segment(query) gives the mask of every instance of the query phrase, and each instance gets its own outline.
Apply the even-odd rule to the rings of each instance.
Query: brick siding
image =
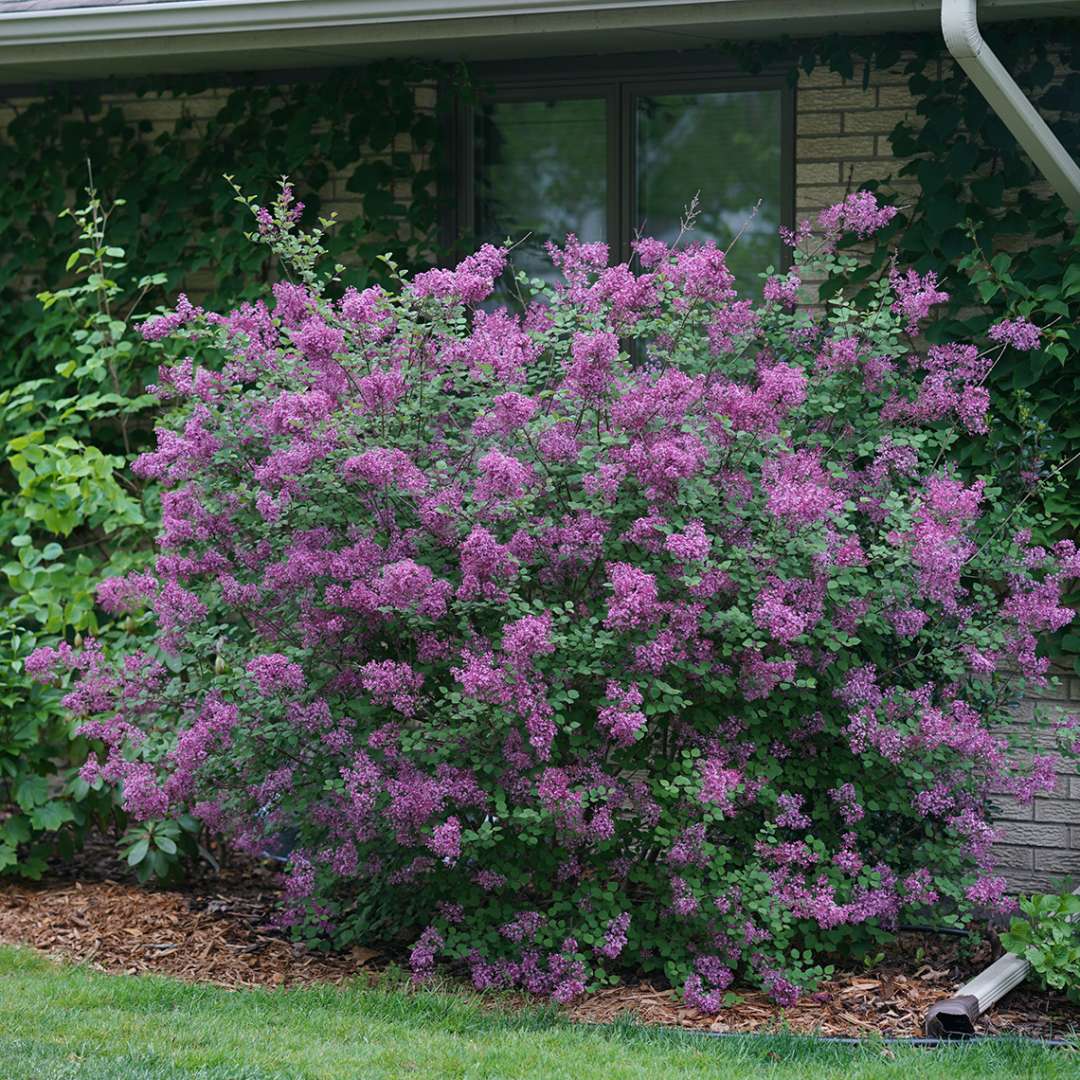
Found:
[[[835,202],[867,180],[882,180],[898,171],[899,164],[893,156],[887,136],[901,120],[916,121],[915,103],[907,88],[908,77],[902,63],[889,70],[873,72],[865,90],[860,77],[857,81],[846,80],[837,74],[821,69],[800,77],[796,92],[796,218],[803,218]],[[899,199],[909,198],[917,191],[914,179],[896,176],[886,189]]]
[[[1060,770],[1054,792],[1036,798],[1033,805],[1021,806],[1013,799],[1003,798],[996,800],[1001,838],[995,849],[1002,869],[1015,889],[1023,891],[1044,890],[1066,885],[1071,888],[1080,880],[1080,769],[1076,763],[1064,762]],[[1029,719],[1037,703],[1053,708],[1080,711],[1080,678],[1063,671],[1059,675],[1059,685],[1048,689],[1039,697],[1024,702],[1020,710],[1020,722]],[[1039,738],[1048,749],[1052,744],[1046,733]]]

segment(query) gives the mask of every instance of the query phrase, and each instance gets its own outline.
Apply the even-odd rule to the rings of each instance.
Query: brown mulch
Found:
[[[8,886],[0,891],[0,941],[13,944],[28,944],[58,958],[91,964],[104,972],[132,974],[152,973],[231,988],[339,983],[360,973],[377,954],[370,950],[359,950],[353,955],[327,955],[308,952],[262,927],[272,909],[268,897],[215,895],[197,896],[106,881],[52,886]]]
[[[214,889],[195,886],[185,891],[159,891],[110,880],[56,881],[0,887],[0,942],[31,945],[51,955],[114,973],[154,973],[231,988],[339,983],[362,975],[373,979],[388,959],[375,950],[357,948],[347,954],[330,955],[307,952],[264,925],[274,908],[269,871],[252,876],[248,867],[243,888],[225,888],[220,876]],[[869,972],[840,973],[792,1008],[781,1010],[758,991],[739,991],[736,1001],[713,1017],[679,1004],[670,991],[645,984],[601,990],[565,1010],[571,1019],[602,1024],[628,1012],[643,1022],[718,1032],[787,1032],[847,1036],[919,1036],[928,1005],[952,993],[994,957],[988,942],[968,956],[960,939],[904,933],[882,961]],[[980,1020],[979,1033],[1058,1037],[1080,1031],[1080,1008],[1055,995],[1017,990]]]
[[[822,983],[815,994],[806,995],[793,1007],[781,1009],[759,990],[738,990],[738,1001],[712,1017],[674,1001],[670,992],[646,985],[597,991],[571,1008],[573,1018],[590,1022],[609,1022],[621,1013],[632,1012],[641,1022],[725,1033],[767,1033],[773,1031],[799,1034],[850,1037],[918,1037],[924,1035],[923,1024],[928,1006],[950,995],[993,959],[988,942],[969,959],[962,958],[956,939],[943,939],[937,935],[904,933],[882,961],[869,972],[843,972]],[[979,1035],[1021,1035],[1034,1038],[1062,1037],[1080,1031],[1080,1009],[1060,996],[1017,990],[981,1017],[976,1029]]]

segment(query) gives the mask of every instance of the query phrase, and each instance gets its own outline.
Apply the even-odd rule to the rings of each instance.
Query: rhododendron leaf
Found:
[[[126,859],[128,866],[134,866],[144,860],[149,852],[150,842],[149,838],[145,838],[136,842],[130,849],[127,855]]]

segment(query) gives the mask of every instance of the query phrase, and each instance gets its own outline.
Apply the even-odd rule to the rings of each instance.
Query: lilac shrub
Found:
[[[1027,799],[1052,787],[1054,758],[1011,744],[1005,733],[1021,690],[1048,677],[1038,639],[1072,619],[1061,592],[1080,567],[1073,544],[1036,545],[1017,478],[960,475],[947,461],[956,433],[988,431],[986,374],[1008,343],[1024,344],[1038,328],[1003,326],[991,342],[921,345],[915,336],[945,294],[933,276],[898,270],[876,284],[868,307],[834,298],[822,311],[799,305],[801,273],[853,267],[833,246],[842,233],[871,236],[894,212],[860,193],[789,236],[796,266],[765,281],[762,302],[739,298],[720,247],[638,240],[631,263],[608,267],[608,248],[574,239],[550,251],[560,284],[515,279],[521,311],[491,305],[509,253],[487,245],[458,265],[330,299],[332,278],[319,276],[317,239],[298,233],[288,188],[274,209],[256,208],[256,240],[273,246],[292,275],[263,299],[220,315],[187,304],[144,324],[144,336],[218,350],[219,368],[182,359],[162,367],[157,393],[179,409],[135,471],[162,484],[163,523],[154,572],[104,582],[98,598],[106,611],[135,616],[153,637],[144,650],[109,658],[95,645],[34,655],[27,667],[44,679],[76,671],[68,703],[99,750],[84,773],[122,786],[125,809],[143,817],[185,808],[253,854],[295,836],[283,884],[282,924],[333,943],[392,938],[406,943],[417,979],[450,960],[480,987],[518,987],[562,1001],[629,973],[665,976],[693,1006],[716,1010],[734,979],[754,981],[784,1005],[820,977],[832,954],[867,947],[904,919],[967,919],[974,910],[1009,905],[991,855],[993,795]]]

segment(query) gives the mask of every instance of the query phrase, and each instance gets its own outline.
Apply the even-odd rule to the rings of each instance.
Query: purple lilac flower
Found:
[[[990,340],[1003,344],[1007,344],[1020,351],[1030,351],[1039,347],[1041,336],[1041,330],[1031,322],[1023,318],[1001,320],[990,327],[987,333]]]

